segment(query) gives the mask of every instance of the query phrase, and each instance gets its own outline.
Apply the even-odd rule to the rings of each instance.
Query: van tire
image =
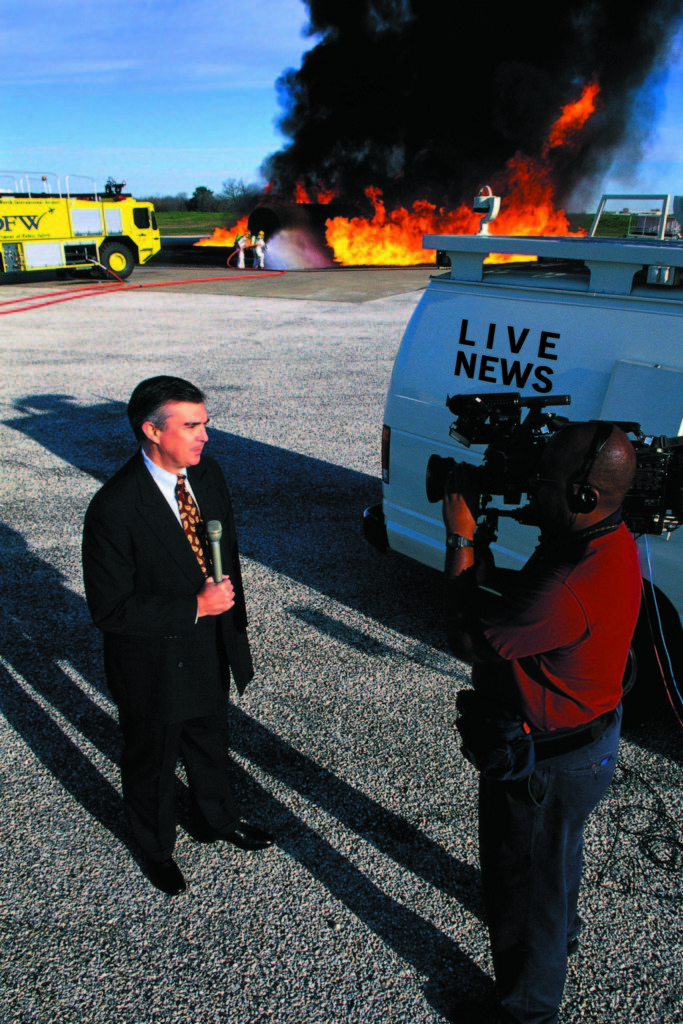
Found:
[[[655,716],[672,707],[679,717],[683,712],[680,695],[683,678],[683,628],[675,607],[662,591],[647,581],[643,581],[644,593],[639,616],[632,642],[623,682],[624,688],[623,704],[624,710],[624,724],[634,726]]]
[[[133,254],[127,246],[121,243],[113,242],[107,242],[100,246],[99,254],[100,262],[105,269],[102,273],[105,278],[111,279],[110,271],[122,280],[128,278],[134,269],[135,261]]]

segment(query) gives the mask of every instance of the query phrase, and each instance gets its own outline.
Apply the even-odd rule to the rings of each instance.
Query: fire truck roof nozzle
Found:
[[[484,186],[474,198],[473,203],[473,212],[484,214],[480,224],[478,235],[486,235],[490,232],[488,228],[489,222],[497,217],[500,210],[501,198],[493,195],[490,186]]]

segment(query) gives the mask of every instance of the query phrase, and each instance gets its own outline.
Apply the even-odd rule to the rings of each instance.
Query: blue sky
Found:
[[[273,84],[286,67],[299,67],[303,52],[316,42],[303,35],[308,10],[300,0],[53,0],[23,0],[17,3],[4,2],[0,25],[0,168],[38,170],[94,176],[101,186],[108,176],[125,179],[134,194],[173,194],[203,185],[216,190],[227,177],[258,181],[258,167],[266,155],[282,147],[283,139],[273,125],[279,109]]]
[[[316,42],[303,34],[308,10],[301,0],[121,0],[26,0],[12,4],[5,0],[0,27],[0,168],[89,175],[101,186],[109,175],[127,181],[129,190],[137,195],[191,193],[198,184],[217,190],[227,177],[256,182],[262,159],[285,143],[274,124],[279,111],[274,84],[284,69],[299,66],[302,54]],[[659,91],[659,117],[644,159],[638,166],[634,153],[626,150],[615,163],[612,174],[592,192],[636,190],[683,192],[683,56],[679,44],[676,58]]]

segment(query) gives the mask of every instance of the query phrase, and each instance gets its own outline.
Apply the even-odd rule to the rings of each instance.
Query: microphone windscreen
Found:
[[[210,542],[219,542],[222,536],[222,526],[220,521],[216,520],[211,520],[206,523],[206,530],[207,536]]]

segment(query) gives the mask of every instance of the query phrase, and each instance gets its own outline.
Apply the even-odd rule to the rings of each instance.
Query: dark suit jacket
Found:
[[[214,518],[223,524],[221,547],[224,575],[231,577],[236,596],[235,607],[221,616],[196,618],[196,596],[203,583],[203,575],[183,530],[138,453],[95,494],[86,513],[83,537],[83,570],[87,602],[95,624],[104,632],[105,668],[109,687],[116,703],[130,714],[167,723],[214,713],[228,687],[230,671],[241,694],[254,673],[246,630],[247,619],[230,495],[220,468],[214,460],[204,455],[197,466],[188,468],[188,477],[205,523]]]

